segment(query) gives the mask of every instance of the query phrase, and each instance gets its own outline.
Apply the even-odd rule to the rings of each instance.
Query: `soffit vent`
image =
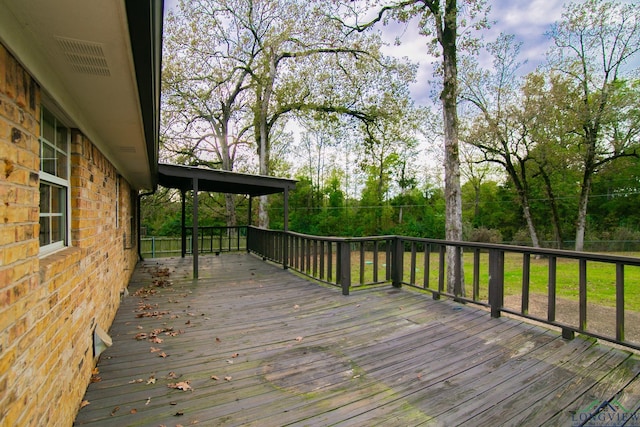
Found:
[[[97,76],[110,77],[110,72],[102,45],[98,43],[59,37],[55,38],[65,57],[68,63],[75,72]]]

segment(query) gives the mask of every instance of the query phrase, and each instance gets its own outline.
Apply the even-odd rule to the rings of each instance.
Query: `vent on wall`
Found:
[[[55,38],[67,61],[75,72],[97,76],[101,76],[110,77],[110,72],[103,48],[102,44],[98,43],[59,37],[56,36]]]

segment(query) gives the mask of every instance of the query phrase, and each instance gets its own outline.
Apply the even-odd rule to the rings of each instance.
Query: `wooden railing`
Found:
[[[198,237],[199,241],[198,248],[198,253],[213,253],[218,254],[222,252],[242,251],[247,249],[246,243],[247,239],[247,226],[198,226]],[[185,227],[185,241],[181,245],[183,251],[182,256],[192,253],[191,245],[186,242],[187,238],[191,239],[192,227]]]
[[[476,304],[490,308],[492,317],[500,317],[503,312],[559,327],[565,338],[571,338],[577,332],[640,350],[640,342],[625,339],[625,313],[640,312],[640,307],[626,307],[625,302],[625,279],[630,269],[635,280],[640,280],[640,258],[527,247],[393,236],[384,236],[353,238],[323,237],[249,227],[247,238],[247,250],[319,281],[340,287],[344,295],[355,289],[378,284],[390,284],[396,287],[404,285],[430,292],[435,299],[445,296],[461,302]],[[592,327],[588,321],[588,308],[600,308],[600,303],[591,305],[588,299],[596,286],[610,291],[611,308],[604,311],[613,313],[608,320],[612,330],[603,331]],[[451,250],[455,257],[463,257],[465,265],[472,266],[471,271],[460,271],[456,277],[465,277],[457,283],[447,283],[447,254]],[[604,270],[607,277],[595,283],[590,280],[588,274],[590,266],[597,266],[600,272]],[[558,301],[572,304],[570,312],[558,310]],[[531,304],[533,296],[539,303],[542,295],[543,310]],[[560,262],[563,274],[568,271],[570,277],[558,277]],[[564,298],[558,297],[568,293],[575,296]],[[462,294],[462,284],[466,282],[466,292]],[[541,270],[545,282],[540,284]],[[505,305],[505,296],[509,296],[509,303]]]

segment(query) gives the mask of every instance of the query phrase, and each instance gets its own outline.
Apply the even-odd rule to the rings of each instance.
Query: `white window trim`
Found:
[[[39,180],[62,187],[66,189],[65,233],[63,240],[39,247],[39,256],[43,257],[64,248],[72,246],[71,241],[71,163],[71,129],[65,123],[61,121],[55,113],[45,105],[41,106],[40,122],[42,127],[43,115],[43,108],[48,110],[56,119],[56,121],[67,128],[66,155],[66,170],[68,179],[63,179],[43,171],[39,170]],[[41,147],[42,141],[42,135],[38,135],[38,143]],[[39,168],[41,167],[41,159],[39,159]]]

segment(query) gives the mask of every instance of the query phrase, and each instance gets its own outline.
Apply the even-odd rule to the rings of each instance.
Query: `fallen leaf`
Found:
[[[183,416],[184,414],[184,412],[183,411],[179,411],[175,413],[174,416]]]
[[[160,348],[156,348],[152,346],[150,348],[150,352],[152,353],[161,351],[161,349]]]
[[[137,329],[142,330],[143,328],[140,324],[139,326],[138,324]]]
[[[147,338],[149,336],[145,333],[137,333],[135,337],[136,340],[143,340]]]
[[[116,415],[114,414],[120,410],[120,408],[121,407],[117,406],[112,410],[110,415],[112,416]]]
[[[297,304],[293,306],[294,310],[297,310],[301,307]]]
[[[231,360],[227,360],[225,361],[229,364],[233,364],[234,362]]]
[[[211,379],[218,381],[219,379],[220,378],[215,375],[213,375],[212,374]]]
[[[186,325],[190,325],[191,324],[191,320],[187,320],[189,321],[185,322]]]
[[[144,380],[142,379],[136,379],[132,380],[128,382],[129,384],[140,383],[144,382]]]
[[[130,410],[130,414],[135,414],[137,413],[137,409],[134,408]]]
[[[303,337],[301,336],[299,336],[295,338],[296,341],[301,342],[303,339]]]
[[[158,356],[164,358],[168,357],[168,355],[164,352],[160,352]]]
[[[155,384],[156,382],[156,381],[155,377],[151,376],[148,380],[146,384],[148,385],[151,384]]]
[[[176,372],[171,371],[167,376],[166,378],[169,379],[175,379],[179,377],[180,376],[175,373]]]
[[[221,341],[221,339],[217,337],[216,336],[216,340],[215,338],[216,342],[220,343]]]
[[[232,379],[232,377],[230,376],[226,376],[224,379],[227,381],[231,381]]]
[[[159,344],[163,342],[163,339],[156,337],[154,337],[150,339],[151,342]]]
[[[96,375],[92,375],[91,379],[90,380],[91,384],[92,383],[100,382],[101,381],[101,377]]]
[[[92,371],[92,375],[98,375],[100,373],[98,367],[95,367]]]
[[[90,404],[91,403],[87,400],[83,400],[80,405],[80,408],[82,408]]]
[[[240,355],[239,353],[235,353],[230,357],[235,358],[236,358]]]
[[[151,400],[151,397],[148,397],[145,403],[145,406],[149,405]]]
[[[193,390],[189,383],[189,381],[183,381],[181,382],[175,383],[171,383],[167,385],[170,388],[176,389],[184,391],[191,390]]]

